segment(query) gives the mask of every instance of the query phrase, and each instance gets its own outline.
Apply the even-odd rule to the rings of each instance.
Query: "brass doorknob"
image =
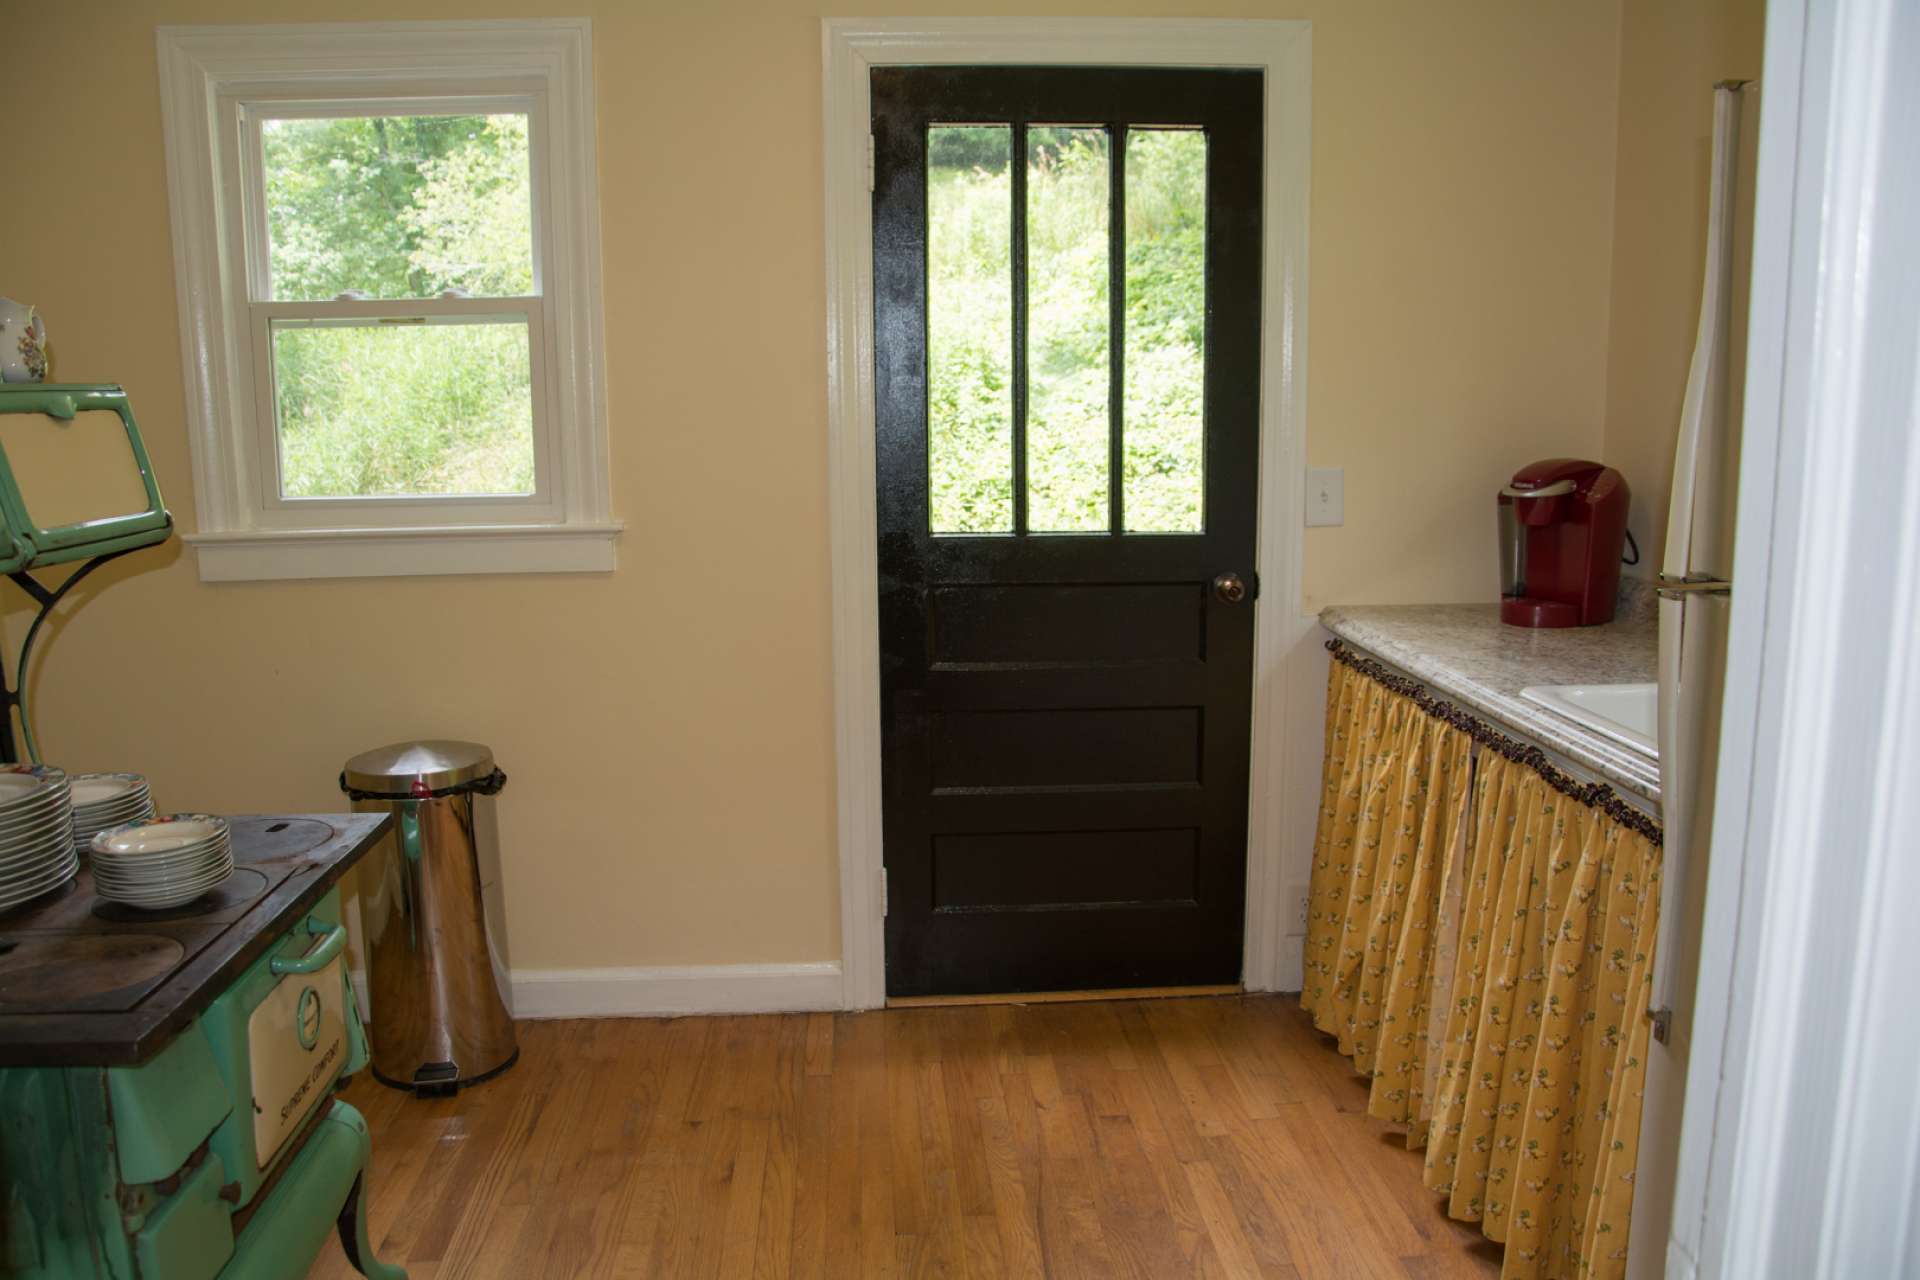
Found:
[[[1213,589],[1216,596],[1222,601],[1229,604],[1237,604],[1246,598],[1247,592],[1245,583],[1239,575],[1229,572],[1220,575],[1213,580]]]

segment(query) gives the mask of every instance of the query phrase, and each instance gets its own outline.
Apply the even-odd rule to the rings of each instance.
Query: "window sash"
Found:
[[[230,201],[236,201],[240,278],[234,281],[237,309],[246,319],[253,421],[240,434],[242,468],[254,475],[250,523],[264,529],[334,528],[339,529],[538,525],[564,521],[568,514],[561,483],[563,442],[554,423],[551,370],[557,357],[548,320],[546,208],[550,166],[544,96],[524,91],[460,92],[400,97],[370,95],[349,90],[321,97],[327,86],[304,86],[300,95],[234,94],[222,99],[228,118]],[[494,114],[511,112],[528,115],[533,294],[517,297],[453,296],[407,299],[272,300],[262,125],[265,120],[373,116]],[[462,316],[522,319],[528,328],[535,480],[531,495],[399,495],[289,498],[283,497],[271,327],[274,321],[307,320],[319,323],[390,318],[444,319]]]
[[[266,201],[262,125],[266,120],[344,118],[370,116],[422,116],[520,114],[528,116],[528,151],[531,212],[531,257],[534,295],[547,294],[545,217],[549,179],[544,101],[538,96],[526,93],[427,95],[403,98],[359,96],[231,99],[228,105],[233,114],[238,145],[236,157],[243,216],[247,300],[251,303],[272,302],[270,244]]]
[[[306,528],[425,527],[466,524],[538,524],[555,522],[564,516],[555,481],[561,464],[548,405],[550,353],[545,300],[537,297],[254,303],[249,306],[248,333],[252,349],[253,429],[245,434],[252,446],[251,466],[257,478],[256,518],[264,528]],[[416,319],[430,323],[502,321],[527,325],[530,368],[535,484],[532,495],[379,495],[359,497],[283,497],[280,442],[274,379],[272,325],[306,321],[317,325]]]

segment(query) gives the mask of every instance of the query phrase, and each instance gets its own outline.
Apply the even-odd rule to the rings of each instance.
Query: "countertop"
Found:
[[[1657,621],[1651,610],[1637,603],[1624,604],[1616,621],[1599,626],[1557,629],[1526,629],[1501,623],[1498,604],[1370,606],[1332,606],[1321,612],[1320,622],[1339,639],[1402,670],[1440,695],[1475,711],[1508,730],[1558,754],[1626,793],[1657,805],[1661,796],[1657,764],[1520,697],[1521,688],[1535,685],[1653,682],[1657,673]]]

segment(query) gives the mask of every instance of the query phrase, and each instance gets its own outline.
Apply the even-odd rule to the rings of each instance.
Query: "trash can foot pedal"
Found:
[[[427,1063],[417,1070],[412,1080],[391,1077],[372,1067],[369,1073],[384,1086],[409,1093],[421,1098],[452,1097],[459,1088],[474,1081],[464,1081],[459,1078],[457,1065],[448,1062]]]
[[[416,1097],[450,1097],[456,1094],[461,1084],[458,1067],[453,1062],[437,1062],[423,1065],[415,1073],[411,1088]]]
[[[459,1078],[455,1064],[442,1062],[426,1064],[417,1071],[413,1081],[391,1078],[374,1069],[370,1069],[370,1074],[383,1085],[398,1090],[412,1093],[418,1098],[440,1098],[454,1096],[459,1090],[486,1082],[505,1072],[517,1063],[521,1051],[516,1047],[508,1058],[496,1067],[471,1077]]]

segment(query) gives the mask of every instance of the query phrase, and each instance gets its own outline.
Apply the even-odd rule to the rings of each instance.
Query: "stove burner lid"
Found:
[[[229,820],[235,851],[245,850],[245,862],[269,862],[296,857],[322,845],[335,835],[334,828],[326,822],[308,818],[276,818],[249,817]]]
[[[166,976],[186,958],[186,947],[175,938],[146,933],[118,932],[105,934],[19,934],[0,938],[0,1012],[41,1012],[86,1011],[132,1007],[156,981]]]
[[[0,1014],[90,1014],[132,1011],[252,909],[289,872],[296,859],[312,846],[312,827],[330,832],[325,822],[258,822],[272,833],[245,831],[249,854],[262,847],[274,856],[255,865],[239,865],[220,886],[182,907],[151,911],[96,898],[90,870],[84,867],[62,894],[45,900],[37,910],[0,923]]]

